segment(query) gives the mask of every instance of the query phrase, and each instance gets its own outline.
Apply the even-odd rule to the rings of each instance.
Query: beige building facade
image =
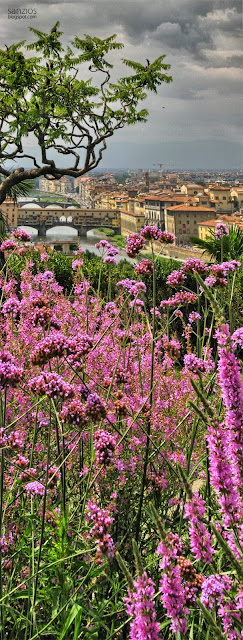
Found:
[[[6,200],[0,205],[0,209],[2,213],[3,217],[6,222],[7,227],[11,229],[15,229],[17,227],[18,215],[18,208],[17,203],[16,203],[10,198],[6,198]]]
[[[195,196],[196,195],[200,192],[202,191],[202,185],[201,185],[194,183],[186,183],[181,186],[181,193],[185,195],[191,196]]]
[[[234,205],[231,194],[231,188],[229,187],[215,185],[209,187],[208,192],[211,201],[217,213],[233,213],[234,209]]]
[[[132,233],[140,233],[141,230],[145,223],[145,218],[144,214],[139,213],[141,214],[134,213],[130,211],[122,211],[121,209],[120,213],[121,229],[121,234],[125,236],[127,236]]]
[[[243,217],[239,215],[229,215],[231,216],[224,215],[219,218],[206,221],[203,221],[198,224],[198,237],[205,241],[210,234],[210,230],[215,231],[215,227],[217,223],[222,222],[228,226],[230,225],[234,225],[238,226],[243,231]]]
[[[198,225],[200,221],[211,220],[213,216],[212,208],[200,206],[192,203],[187,205],[183,204],[166,208],[165,211],[165,230],[176,235],[176,245],[181,246],[186,246],[190,245],[190,237],[194,236],[198,237]]]
[[[54,194],[64,194],[68,193],[72,191],[72,184],[70,180],[66,177],[65,176],[61,178],[59,179],[61,180],[49,180],[45,177],[39,178],[39,189],[42,191]]]

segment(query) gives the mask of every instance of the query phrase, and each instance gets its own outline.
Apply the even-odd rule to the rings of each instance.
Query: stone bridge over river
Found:
[[[111,228],[120,234],[120,211],[116,209],[81,209],[71,205],[66,208],[56,205],[51,205],[46,207],[42,207],[36,203],[30,203],[18,208],[18,227],[24,226],[36,229],[39,237],[45,237],[47,231],[57,226],[67,226],[74,229],[78,232],[78,236],[85,236],[89,230],[99,227]]]

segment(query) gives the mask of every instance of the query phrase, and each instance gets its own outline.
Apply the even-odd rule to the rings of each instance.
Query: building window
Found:
[[[226,200],[226,197],[223,196],[223,200]]]

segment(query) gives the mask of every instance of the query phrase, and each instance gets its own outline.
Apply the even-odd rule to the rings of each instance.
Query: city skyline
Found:
[[[32,20],[9,19],[8,6],[3,6],[0,24],[0,47],[24,39],[30,42],[33,36],[28,30],[28,25],[46,32],[59,19],[64,33],[63,39],[66,44],[76,35],[82,36],[85,32],[103,38],[117,32],[117,39],[124,43],[124,50],[114,54],[114,72],[126,74],[119,61],[122,56],[145,63],[146,56],[152,59],[166,53],[165,62],[171,64],[172,84],[160,86],[158,94],[149,96],[146,105],[150,114],[147,123],[125,128],[110,139],[100,168],[146,168],[162,162],[167,170],[175,171],[182,169],[210,169],[226,170],[242,168],[241,122],[240,99],[241,94],[240,71],[240,48],[238,42],[240,34],[241,9],[239,0],[200,0],[196,3],[192,0],[181,0],[180,5],[174,0],[170,0],[162,7],[159,0],[152,0],[149,4],[142,0],[130,3],[126,0],[93,0],[83,3],[62,1],[48,3],[44,0],[23,3],[18,0],[9,4],[10,8],[27,8],[36,10],[36,18]]]

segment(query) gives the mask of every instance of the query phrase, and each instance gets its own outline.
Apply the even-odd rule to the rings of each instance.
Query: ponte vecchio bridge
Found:
[[[71,205],[66,208],[54,204],[44,207],[35,202],[30,203],[18,208],[18,226],[32,227],[37,230],[38,236],[42,238],[46,236],[47,231],[57,226],[67,226],[74,229],[78,232],[78,236],[85,236],[88,231],[101,226],[114,229],[118,233],[120,233],[121,224],[120,219],[120,211],[117,209],[81,209]]]

